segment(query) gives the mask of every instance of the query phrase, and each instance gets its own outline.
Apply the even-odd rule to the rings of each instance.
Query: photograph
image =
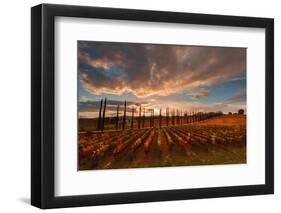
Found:
[[[246,58],[247,48],[239,47],[196,46],[190,45],[160,44],[87,41],[78,40],[77,45],[77,60],[78,110],[77,114],[78,120],[78,170],[118,169],[137,168],[160,167],[193,166],[232,164],[247,164],[246,134],[247,118],[246,91]]]
[[[15,78],[5,78],[7,85],[3,91],[12,99],[19,97],[30,101],[30,146],[23,146],[29,148],[30,168],[19,173],[29,172],[30,182],[30,205],[43,209],[128,204],[154,202],[175,201],[201,199],[203,203],[209,199],[246,196],[248,201],[241,197],[241,202],[248,204],[246,210],[250,210],[264,194],[268,199],[275,193],[274,180],[274,137],[275,125],[274,74],[274,15],[277,11],[262,14],[253,8],[253,4],[246,4],[247,13],[228,11],[223,14],[213,3],[201,5],[202,10],[188,6],[186,10],[169,7],[154,7],[151,1],[147,8],[90,5],[38,4],[31,7],[29,28],[31,60],[21,59],[30,66],[31,75],[20,72],[28,78],[30,97],[12,96],[9,91]],[[12,113],[16,117],[27,113],[17,113],[21,101],[17,99],[18,104],[3,104],[16,109]],[[255,209],[266,209],[277,206],[271,202]],[[245,211],[245,205],[235,205],[234,212]],[[12,123],[21,119],[11,119],[11,113],[4,113]],[[201,205],[203,213],[210,209],[211,205]],[[232,205],[223,202],[222,211]],[[6,125],[11,132],[16,132],[12,125]],[[163,209],[170,211],[178,207],[177,201],[175,207]],[[271,4],[263,4],[265,9]],[[197,200],[194,209],[198,210]],[[224,8],[230,8],[228,2]],[[13,61],[15,57],[7,57]],[[23,45],[27,42],[17,42]],[[19,168],[8,164],[12,168]]]

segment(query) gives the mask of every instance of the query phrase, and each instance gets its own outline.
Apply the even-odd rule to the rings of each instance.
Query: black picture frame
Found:
[[[204,198],[215,198],[220,197],[270,194],[274,193],[274,20],[269,18],[264,18],[233,16],[201,14],[157,11],[106,8],[98,7],[74,6],[46,4],[42,4],[31,8],[31,102],[31,204],[37,207],[45,209],[50,208],[70,207],[113,204],[147,202],[177,200]],[[54,156],[55,109],[54,60],[54,21],[57,16],[68,17],[95,18],[105,19],[171,23],[229,26],[256,28],[264,28],[266,33],[265,64],[266,105],[265,152],[265,184],[257,185],[231,186],[207,188],[154,191],[102,194],[82,195],[64,196],[56,197],[54,194],[55,185]]]

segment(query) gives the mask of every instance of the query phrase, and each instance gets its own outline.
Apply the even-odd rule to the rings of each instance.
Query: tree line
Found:
[[[123,113],[120,109],[120,104],[117,104],[116,110],[116,114],[113,118],[112,116],[110,124],[115,126],[113,128],[117,130],[123,130],[129,128],[133,129],[134,127],[139,129],[147,127],[156,127],[169,126],[182,125],[197,122],[208,119],[215,116],[222,115],[222,112],[211,112],[207,113],[194,111],[190,112],[177,109],[171,109],[167,107],[164,114],[161,107],[157,116],[154,109],[147,109],[141,104],[136,107],[134,106],[130,107],[131,114],[128,117],[127,112],[129,108],[127,105],[127,101],[125,99],[123,106]],[[105,129],[106,117],[107,99],[105,98],[100,100],[99,113],[97,123],[97,131],[104,131]],[[149,116],[146,115],[148,111]]]

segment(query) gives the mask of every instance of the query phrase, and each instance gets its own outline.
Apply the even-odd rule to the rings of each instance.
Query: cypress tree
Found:
[[[123,122],[123,131],[125,129],[126,119],[126,101],[125,99],[124,105],[124,109]]]
[[[160,107],[159,120],[159,127],[161,127],[162,123],[162,117],[161,113],[162,109]]]
[[[119,121],[119,103],[117,106],[116,119],[116,131],[118,129]]]
[[[138,124],[138,129],[140,129],[141,121],[141,105],[140,103],[139,111]]]
[[[100,102],[99,115],[97,125],[97,130],[101,130],[101,116],[103,104],[103,100],[102,98]]]
[[[133,128],[134,116],[134,106],[132,109],[131,123],[131,128]]]
[[[105,120],[106,106],[106,98],[105,96],[104,105],[103,113],[102,122],[101,129],[103,132],[104,128]]]
[[[166,108],[166,126],[170,125],[169,124],[169,108]]]
[[[142,124],[143,129],[144,128],[145,120],[145,108],[144,106],[143,111]]]

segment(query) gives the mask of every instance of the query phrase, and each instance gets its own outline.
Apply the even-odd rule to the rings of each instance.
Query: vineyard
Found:
[[[79,132],[79,170],[100,169],[131,168],[174,166],[203,165],[222,164],[231,164],[246,163],[246,115],[222,115],[217,117],[199,122],[169,126],[160,126],[147,127],[136,129],[113,130],[100,132]]]

